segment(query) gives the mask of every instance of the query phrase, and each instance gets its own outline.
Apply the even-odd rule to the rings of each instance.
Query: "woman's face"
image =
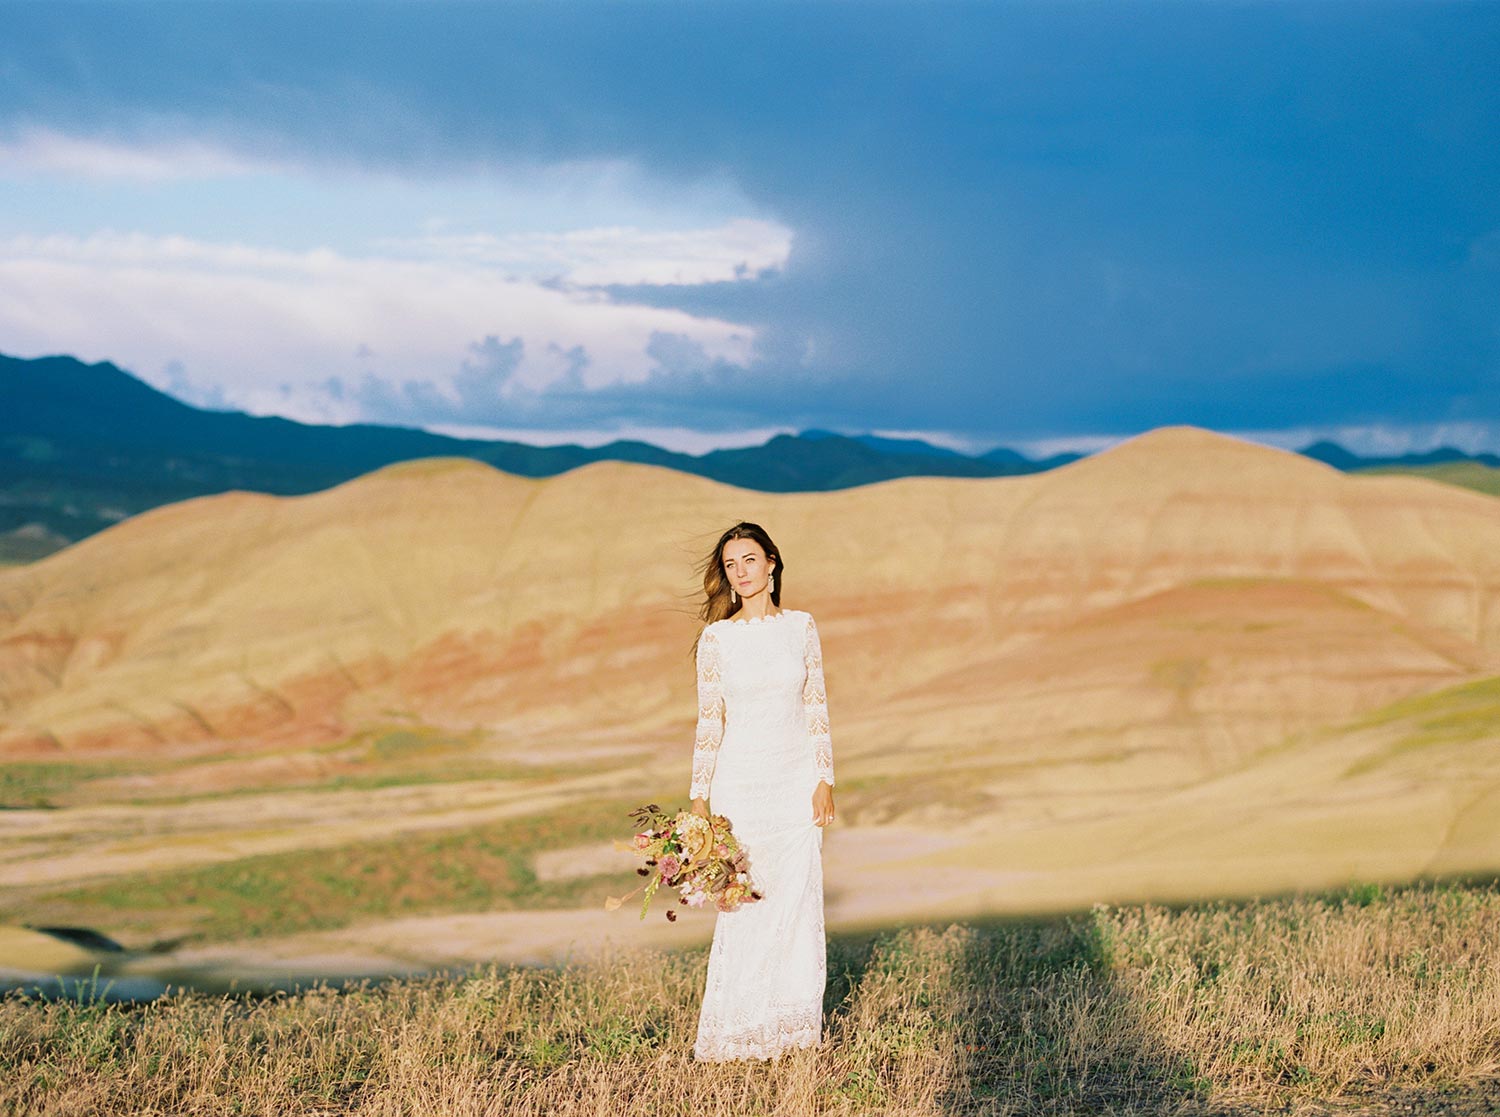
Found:
[[[732,589],[744,599],[766,590],[770,574],[775,570],[775,561],[768,559],[760,545],[752,539],[732,539],[722,548],[721,559],[725,577]]]

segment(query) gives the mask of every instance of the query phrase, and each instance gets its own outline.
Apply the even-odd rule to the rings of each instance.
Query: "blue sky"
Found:
[[[7,4],[0,48],[0,352],[109,359],[191,402],[331,422],[370,420],[553,442],[635,436],[694,451],[808,427],[917,435],[964,449],[1094,447],[1158,425],[1189,422],[1293,446],[1327,434],[1366,451],[1430,447],[1500,448],[1500,5],[1431,3],[732,4]]]

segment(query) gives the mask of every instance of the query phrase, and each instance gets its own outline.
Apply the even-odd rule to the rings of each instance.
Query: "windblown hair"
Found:
[[[775,584],[771,592],[772,604],[778,607],[783,587],[785,564],[781,554],[765,530],[758,524],[742,521],[726,530],[699,566],[705,597],[698,614],[705,625],[732,616],[742,608],[741,600],[731,601],[731,587],[724,574],[722,557],[724,548],[732,539],[750,539],[760,546],[768,560],[774,561]],[[692,654],[696,655],[697,643],[695,638]]]

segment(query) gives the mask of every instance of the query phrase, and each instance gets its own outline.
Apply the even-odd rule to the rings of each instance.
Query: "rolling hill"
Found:
[[[1161,429],[1049,474],[992,481],[902,479],[844,494],[752,494],[659,468],[602,462],[546,480],[525,480],[464,459],[425,459],[389,467],[321,493],[287,499],[237,491],[145,512],[43,562],[0,575],[0,689],[9,712],[0,751],[73,751],[314,738],[352,725],[372,694],[386,693],[426,716],[495,719],[551,709],[648,721],[681,701],[680,689],[665,693],[673,645],[691,640],[686,570],[723,524],[740,515],[778,525],[796,594],[838,614],[854,707],[917,698],[926,686],[994,688],[993,662],[1057,645],[1059,662],[1085,658],[1089,621],[1123,609],[1113,625],[1142,624],[1142,611],[1205,616],[1242,612],[1246,626],[1290,586],[1305,587],[1294,615],[1351,632],[1347,644],[1325,653],[1340,664],[1370,655],[1390,666],[1350,671],[1361,690],[1348,709],[1483,669],[1500,649],[1500,526],[1492,499],[1405,478],[1352,478],[1294,455],[1189,428]],[[1206,661],[1190,626],[1175,640],[1186,681],[1157,689],[1202,692],[1238,669]],[[565,666],[580,692],[541,685]],[[660,670],[649,686],[632,677],[642,661]],[[1103,641],[1108,656],[1144,643]],[[1290,679],[1270,705],[1284,716]],[[1319,702],[1333,701],[1329,679],[1318,678]]]
[[[628,931],[598,906],[619,884],[610,842],[631,804],[685,801],[693,718],[694,565],[728,522],[761,521],[784,550],[784,604],[816,614],[826,656],[841,821],[825,838],[829,917],[834,926],[1302,888],[1500,869],[1500,501],[1414,477],[1349,475],[1301,456],[1193,428],[1162,428],[1047,473],[999,479],[904,478],[832,493],[754,493],[656,466],[600,461],[544,480],[517,477],[465,458],[429,458],[388,466],[325,491],[291,498],[233,491],[150,509],[32,565],[0,572],[0,806],[0,921],[91,927],[134,948],[166,941],[199,944],[171,958],[172,972],[269,973],[319,957],[342,972],[386,972],[493,956],[530,957]]]

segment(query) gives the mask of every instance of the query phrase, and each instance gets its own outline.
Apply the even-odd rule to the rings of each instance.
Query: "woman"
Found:
[[[821,853],[823,827],[834,818],[832,753],[820,647],[814,620],[807,612],[779,608],[785,562],[762,527],[742,521],[724,533],[703,566],[705,625],[695,645],[699,702],[690,793],[694,812],[724,814],[748,851],[750,877],[763,899],[717,916],[693,1056],[701,1060],[774,1059],[787,1049],[815,1046],[821,1040],[826,964]]]

